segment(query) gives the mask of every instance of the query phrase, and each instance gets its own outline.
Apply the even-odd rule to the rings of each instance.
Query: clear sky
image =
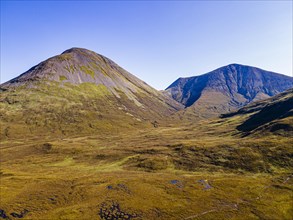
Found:
[[[72,47],[83,47],[104,55],[108,57],[127,70],[157,89],[164,89],[178,78],[202,74],[231,63],[236,63],[254,66],[292,76],[292,1],[164,1],[5,1],[1,1],[1,83],[19,75],[40,62],[52,56],[59,54]]]

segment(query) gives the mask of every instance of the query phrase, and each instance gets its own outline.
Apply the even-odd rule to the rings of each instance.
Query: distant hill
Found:
[[[255,132],[260,132],[263,134],[264,131],[270,131],[268,132],[278,133],[289,137],[293,135],[293,88],[286,91],[275,96],[271,98],[256,102],[250,104],[242,108],[237,111],[222,115],[222,118],[234,118],[238,117],[238,120],[244,119],[236,129],[246,134],[249,134]]]
[[[102,129],[111,130],[115,127],[119,128],[123,127],[128,128],[136,125],[149,124],[153,123],[158,124],[160,119],[165,118],[182,109],[182,105],[171,98],[154,89],[116,64],[111,60],[92,51],[80,48],[72,48],[33,67],[29,70],[17,77],[1,85],[0,102],[1,106],[0,115],[0,119],[2,136],[7,137],[19,134],[24,135],[28,134],[52,132],[58,134],[65,134],[87,133]]]
[[[268,98],[293,87],[293,78],[291,77],[272,72],[267,71],[254,67],[236,64],[231,64],[202,75],[188,78],[180,78],[173,83],[166,89],[165,93],[169,94],[172,98],[181,103],[186,107],[183,114],[191,114],[206,117],[216,116],[222,113],[233,111],[252,102]]]

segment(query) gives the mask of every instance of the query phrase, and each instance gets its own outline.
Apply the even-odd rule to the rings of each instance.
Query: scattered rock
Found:
[[[44,145],[43,143],[41,147],[44,153],[50,153],[53,147],[54,146],[50,143],[44,143]]]
[[[207,180],[202,180],[202,179],[198,181],[200,184],[204,186],[204,190],[207,190],[212,188],[212,187],[208,182]]]
[[[170,183],[177,186],[179,188],[183,188],[184,187],[183,183],[179,180],[171,180]]]
[[[105,203],[102,204],[98,213],[101,219],[106,220],[123,219],[128,220],[133,219],[138,217],[139,216],[135,213],[129,213],[123,210],[121,210],[120,205],[120,204],[116,202],[112,202],[112,204],[111,205],[107,207],[107,204]]]
[[[24,210],[19,213],[19,214],[15,212],[10,213],[10,215],[16,218],[23,218],[29,211],[26,209],[24,209]]]
[[[119,190],[127,193],[130,194],[131,192],[128,187],[124,184],[117,184],[116,186],[108,185],[107,188],[109,190]]]
[[[117,184],[118,189],[119,189],[125,192],[130,193],[130,191],[128,187],[126,185],[122,184]]]
[[[9,218],[4,210],[0,209],[0,218],[5,219],[9,219]]]
[[[57,204],[56,198],[52,198],[54,197],[50,198],[49,199],[52,204]]]
[[[157,121],[154,121],[150,123],[152,124],[154,128],[158,128],[159,127],[159,123]]]
[[[176,184],[180,181],[176,180],[171,180],[170,183],[172,184]]]

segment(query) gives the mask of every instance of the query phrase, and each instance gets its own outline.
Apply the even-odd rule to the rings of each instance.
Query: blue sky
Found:
[[[178,78],[202,74],[231,63],[239,63],[258,67],[292,76],[292,1],[5,1],[1,1],[1,83],[19,75],[40,62],[52,56],[59,54],[72,47],[83,47],[104,55],[108,57],[130,72],[157,89],[164,89]]]

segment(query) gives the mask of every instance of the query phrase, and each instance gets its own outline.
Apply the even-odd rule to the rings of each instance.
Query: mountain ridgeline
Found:
[[[252,102],[268,98],[293,87],[293,78],[279,74],[252,67],[234,64],[223,67],[203,75],[187,78],[180,78],[168,87],[166,91],[158,91],[125,70],[108,58],[89,50],[80,48],[72,48],[58,55],[48,59],[33,67],[24,73],[0,86],[0,115],[1,137],[5,138],[52,134],[60,136],[88,134],[99,131],[109,131],[142,127],[156,127],[162,124],[177,124],[183,121],[196,120],[200,117],[207,118],[236,110]]]
[[[231,64],[202,75],[188,78],[180,78],[173,83],[166,89],[165,93],[169,94],[172,98],[181,103],[187,108],[184,111],[185,114],[194,114],[200,116],[207,117],[216,116],[222,113],[233,111],[252,102],[268,98],[293,87],[293,78],[291,77],[253,67],[236,64]]]
[[[112,60],[88,50],[79,48],[72,48],[59,55],[42,62],[21,75],[5,83],[0,86],[0,219],[10,220],[17,219],[154,219],[162,220],[169,219],[293,219],[292,205],[293,185],[293,150],[292,146],[293,124],[293,93],[292,78],[252,67],[233,64],[200,76],[178,79],[165,91],[157,91],[116,64]]]

